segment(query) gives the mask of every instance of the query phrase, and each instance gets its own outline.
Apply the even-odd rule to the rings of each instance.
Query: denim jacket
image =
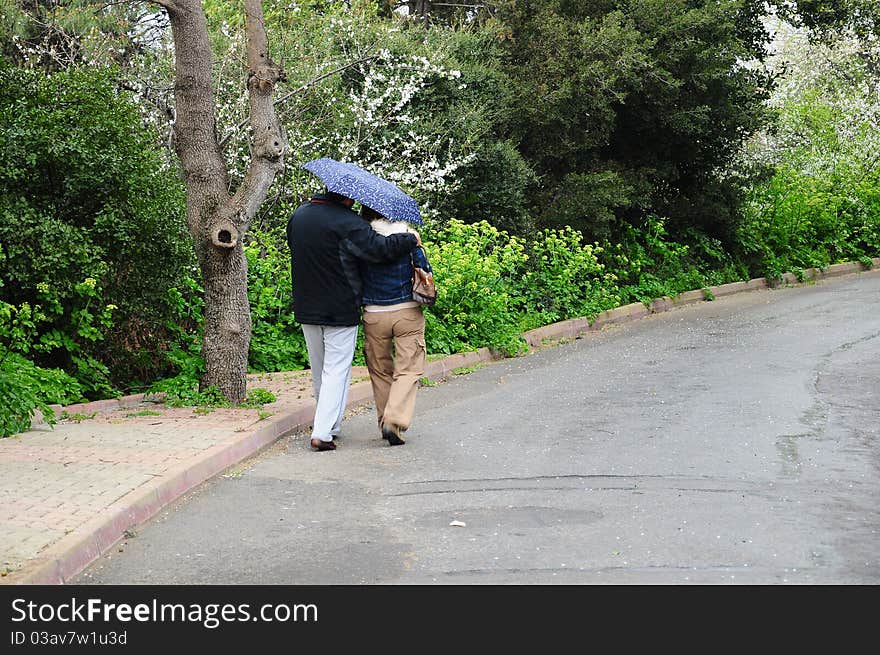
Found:
[[[422,249],[418,247],[411,252],[389,263],[380,264],[361,262],[361,272],[363,281],[362,300],[363,305],[392,305],[412,300],[412,260],[420,267],[427,271],[433,272]],[[376,220],[371,222],[373,229],[385,236],[400,232],[410,231],[404,222],[392,222],[385,220]]]

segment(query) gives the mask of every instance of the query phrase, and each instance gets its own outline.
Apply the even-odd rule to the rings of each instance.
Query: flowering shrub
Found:
[[[675,296],[685,291],[704,287],[711,282],[700,268],[706,264],[692,254],[690,246],[670,239],[667,233],[665,219],[652,215],[640,231],[628,225],[622,228],[623,237],[619,243],[605,243],[599,255],[604,264],[613,273],[617,287],[617,296],[621,305],[637,301],[647,304],[661,296]],[[711,283],[729,282],[738,279],[735,272],[728,271],[722,278],[716,276]]]
[[[738,234],[739,243],[754,272],[772,279],[788,271],[875,256],[880,252],[880,183],[876,152],[880,149],[880,100],[877,91],[880,81],[874,63],[880,55],[877,45],[843,35],[832,44],[810,44],[805,37],[780,23],[778,41],[782,45],[770,64],[785,72],[770,102],[779,115],[774,130],[756,135],[742,154],[744,164],[773,167],[769,179],[750,190]]]
[[[438,301],[426,314],[426,340],[429,353],[452,353],[483,347],[491,347],[510,354],[517,352],[525,345],[520,336],[520,320],[513,282],[519,275],[527,258],[523,242],[484,222],[470,225],[452,219],[448,225],[429,242],[426,238],[425,245],[438,287]]]
[[[568,226],[558,230],[544,230],[529,245],[531,267],[523,278],[517,294],[527,311],[537,312],[541,318],[541,325],[573,317],[594,316],[600,312],[618,305],[620,300],[616,287],[616,274],[607,271],[597,257],[604,249],[596,245],[583,245],[581,233]]]

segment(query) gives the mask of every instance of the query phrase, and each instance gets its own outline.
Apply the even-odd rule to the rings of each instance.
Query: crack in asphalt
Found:
[[[613,474],[558,474],[560,475],[520,476],[493,478],[472,478],[450,479],[418,480],[405,482],[402,484],[424,484],[470,482],[528,481],[570,479],[694,479],[694,476],[689,476],[678,474],[635,474],[631,475]],[[696,476],[696,479],[713,479],[709,476]]]

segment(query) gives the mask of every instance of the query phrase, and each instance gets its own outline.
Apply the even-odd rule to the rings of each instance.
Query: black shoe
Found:
[[[394,426],[382,426],[382,433],[383,439],[387,440],[391,446],[404,445],[405,441],[400,436],[398,429]]]
[[[316,438],[312,438],[310,442],[312,449],[316,451],[321,451],[336,450],[336,444],[332,441],[324,441]]]

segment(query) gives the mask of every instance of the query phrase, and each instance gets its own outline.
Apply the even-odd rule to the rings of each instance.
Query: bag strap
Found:
[[[410,255],[411,263],[414,269],[416,267],[413,255],[411,250]],[[424,254],[426,259],[427,259],[427,254],[425,249],[424,246],[416,246],[416,248],[418,248],[422,250]]]

